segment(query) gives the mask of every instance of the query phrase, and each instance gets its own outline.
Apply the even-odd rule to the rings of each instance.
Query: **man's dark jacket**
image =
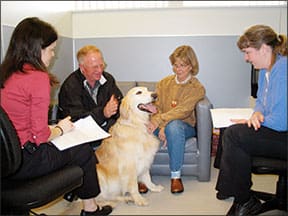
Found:
[[[100,85],[97,96],[97,105],[94,101],[85,88],[83,82],[85,79],[84,75],[81,73],[80,68],[69,75],[62,85],[60,89],[58,97],[59,103],[59,117],[62,119],[69,115],[72,117],[72,121],[91,115],[100,127],[101,126],[106,132],[114,124],[119,116],[119,108],[117,113],[108,119],[105,117],[103,111],[106,104],[110,99],[113,94],[118,98],[120,103],[123,96],[120,90],[117,86],[115,80],[112,75],[104,71],[102,75],[103,75],[107,81],[102,85]],[[103,126],[101,125],[106,121],[108,123]]]

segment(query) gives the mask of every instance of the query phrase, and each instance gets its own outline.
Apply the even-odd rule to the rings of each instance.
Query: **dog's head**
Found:
[[[123,99],[121,103],[120,110],[120,114],[122,118],[128,119],[130,115],[149,116],[149,114],[156,113],[157,111],[156,107],[151,103],[157,98],[157,97],[156,93],[150,91],[145,87],[135,87],[131,89],[130,89]]]

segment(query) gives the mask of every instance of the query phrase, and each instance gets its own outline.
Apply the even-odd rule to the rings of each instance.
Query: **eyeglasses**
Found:
[[[189,64],[173,64],[173,68],[176,69],[180,69],[178,68],[182,69],[186,68]]]
[[[98,69],[101,68],[99,69],[104,69],[105,65],[106,64],[102,64],[98,65],[93,66],[95,67],[93,68]]]
[[[103,64],[95,65],[94,66],[86,65],[83,64],[83,66],[89,69],[95,69],[93,70],[97,69],[95,70],[101,69],[102,71],[105,67],[106,65],[104,62]]]

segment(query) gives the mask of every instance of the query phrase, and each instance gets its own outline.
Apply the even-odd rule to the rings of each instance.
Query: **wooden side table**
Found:
[[[220,128],[219,138],[218,147],[217,145],[217,150],[213,166],[215,167],[213,168],[218,168],[218,169],[220,168],[220,164],[222,152],[222,139],[224,132],[226,128]]]

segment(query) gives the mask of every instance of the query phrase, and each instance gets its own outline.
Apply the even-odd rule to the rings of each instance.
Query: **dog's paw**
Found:
[[[139,206],[147,206],[148,204],[147,198],[146,200],[144,197],[140,196],[141,197],[136,197],[138,198],[134,199],[135,204]]]
[[[153,192],[159,192],[163,191],[164,187],[161,185],[156,185],[153,187],[149,189]]]
[[[118,196],[117,199],[119,201],[129,203],[129,202],[133,202],[134,201],[132,197],[130,195],[127,195],[123,196]]]

